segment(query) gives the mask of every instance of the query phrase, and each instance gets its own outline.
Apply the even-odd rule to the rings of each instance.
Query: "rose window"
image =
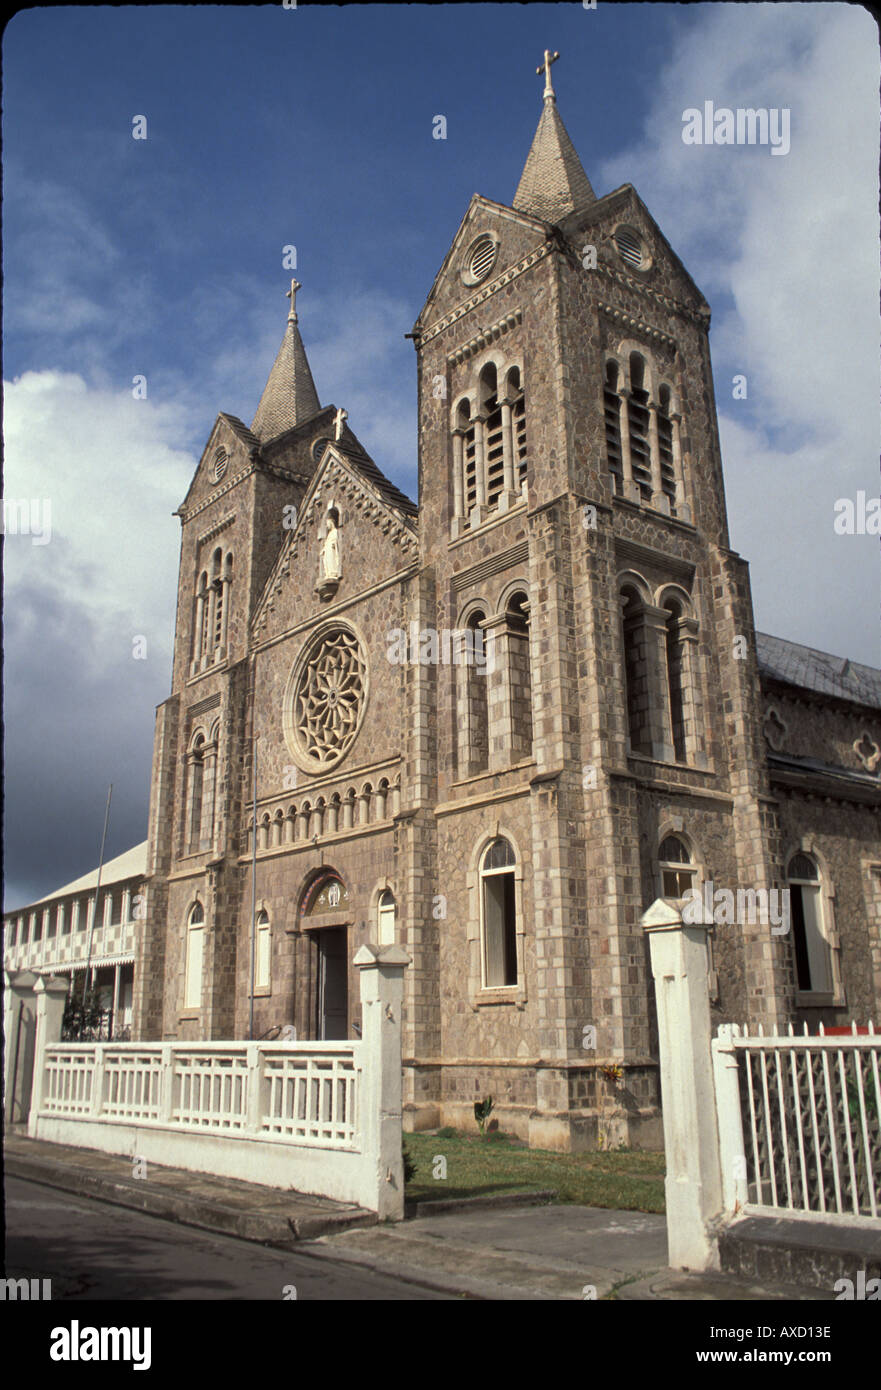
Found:
[[[328,768],[340,760],[348,750],[358,733],[365,705],[367,674],[366,660],[360,643],[354,632],[342,627],[335,627],[320,634],[309,647],[294,674],[292,697],[288,709],[288,730],[298,751],[313,767]]]

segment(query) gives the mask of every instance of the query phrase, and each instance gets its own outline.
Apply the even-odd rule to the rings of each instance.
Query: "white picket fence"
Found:
[[[878,1219],[881,1208],[881,1039],[870,1022],[867,1033],[858,1033],[856,1023],[847,1035],[826,1036],[821,1024],[819,1035],[797,1034],[791,1024],[785,1036],[750,1035],[746,1028],[730,1025],[721,1028],[712,1046],[719,1112],[720,1155],[727,1206],[781,1216],[788,1213],[845,1216],[864,1222]],[[736,1058],[737,1096],[726,1082],[726,1058]]]
[[[403,1173],[401,1139],[401,1008],[406,955],[398,946],[365,946],[354,957],[361,976],[362,1040],[338,1042],[58,1043],[63,994],[52,1000],[38,981],[36,1058],[29,1132],[35,1138],[147,1159],[160,1164],[282,1187],[356,1204],[392,1220],[403,1217]]]

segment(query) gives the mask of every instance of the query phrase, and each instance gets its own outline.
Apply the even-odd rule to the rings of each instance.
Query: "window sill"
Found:
[[[521,1008],[525,1006],[526,1001],[524,988],[518,984],[509,986],[482,988],[472,999],[472,1008],[477,1009],[485,1006],[506,1005],[515,1005]]]
[[[476,527],[471,527],[467,518],[458,518],[462,529],[450,539],[449,548],[452,549],[466,542],[476,536],[481,535],[510,518],[524,515],[527,509],[528,502],[526,497],[521,496],[513,505],[502,511],[494,508],[484,520]]]
[[[799,990],[796,994],[796,1006],[800,1008],[846,1007],[846,1002],[843,991],[838,992],[826,991],[803,991]]]

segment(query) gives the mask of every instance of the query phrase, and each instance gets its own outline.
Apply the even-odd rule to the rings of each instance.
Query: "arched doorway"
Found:
[[[349,929],[351,925],[351,909],[348,889],[337,873],[329,871],[318,876],[305,892],[300,912],[300,927],[309,937],[313,945],[315,964],[314,977],[313,1012],[315,1037],[324,1040],[341,1040],[349,1037]]]

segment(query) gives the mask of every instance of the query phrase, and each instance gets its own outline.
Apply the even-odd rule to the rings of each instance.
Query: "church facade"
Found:
[[[354,954],[367,939],[406,948],[404,1035],[405,1128],[472,1123],[473,1103],[491,1094],[500,1126],[546,1148],[662,1143],[653,991],[641,916],[657,897],[722,901],[709,934],[713,1018],[776,1026],[878,1020],[881,984],[881,673],[754,632],[748,566],[729,544],[708,335],[710,308],[630,184],[597,198],[558,113],[547,61],[542,116],[511,206],[474,195],[414,328],[419,394],[419,506],[384,477],[336,406],[321,407],[300,334],[294,281],[285,335],[252,424],[220,414],[179,513],[182,539],[172,692],[157,712],[146,881],[136,972],[133,1036],[154,1040],[275,1036],[292,1025],[299,1039],[357,1037],[360,1025]]]

